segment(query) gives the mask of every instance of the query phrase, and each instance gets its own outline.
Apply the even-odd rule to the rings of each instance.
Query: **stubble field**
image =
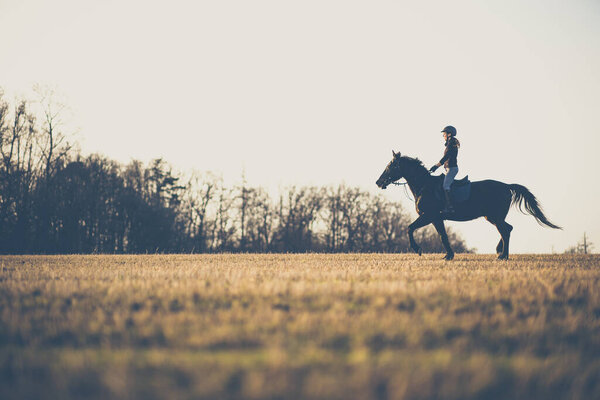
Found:
[[[134,256],[0,256],[0,398],[122,399],[277,398],[358,399],[515,399],[600,399],[600,256],[514,255],[509,262],[496,261],[492,255],[458,255],[454,262],[443,262],[440,255],[308,255],[168,255]]]

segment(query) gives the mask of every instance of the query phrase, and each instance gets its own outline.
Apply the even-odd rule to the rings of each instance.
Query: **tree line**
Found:
[[[256,252],[409,252],[407,229],[410,219],[400,204],[358,188],[344,185],[322,187],[310,186],[289,186],[273,196],[265,188],[249,186],[244,179],[238,185],[228,186],[216,175],[209,173],[177,174],[165,160],[159,158],[145,164],[135,160],[126,165],[97,154],[83,156],[61,131],[60,118],[61,109],[44,96],[40,98],[41,111],[34,111],[30,101],[20,100],[13,105],[0,94],[0,253],[157,253]],[[417,237],[426,252],[444,252],[439,238],[433,229],[421,229]],[[457,252],[469,251],[463,240],[455,233],[449,232],[451,243]]]

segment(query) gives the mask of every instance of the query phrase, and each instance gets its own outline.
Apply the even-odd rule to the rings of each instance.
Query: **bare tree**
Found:
[[[9,113],[10,105],[2,98],[3,94],[0,90],[0,155],[2,159],[0,163],[0,219],[1,223],[0,232],[1,240],[10,243],[10,247],[23,251],[27,249],[33,229],[31,222],[32,215],[31,200],[33,194],[36,176],[39,172],[36,160],[37,150],[35,145],[38,132],[36,125],[36,119],[25,100],[18,101],[12,115],[12,123]]]
[[[38,100],[44,117],[42,128],[43,135],[40,136],[40,147],[45,165],[45,174],[46,180],[49,180],[57,164],[63,160],[72,148],[72,146],[67,140],[67,136],[63,133],[62,129],[64,125],[63,115],[67,108],[65,104],[57,100],[56,92],[51,88],[35,85],[34,90],[38,96]]]
[[[234,188],[235,194],[235,200],[237,203],[237,208],[239,215],[239,244],[238,249],[242,251],[247,250],[247,222],[249,210],[251,206],[250,202],[250,198],[252,194],[250,189],[248,187],[245,172],[242,172],[242,183]]]
[[[326,189],[324,213],[324,217],[327,228],[324,235],[328,252],[329,251],[334,252],[340,251],[342,247],[343,237],[343,221],[342,198],[342,187],[341,185],[337,187],[329,187]]]
[[[270,197],[263,188],[247,188],[247,199],[249,211],[246,221],[246,238],[247,250],[252,251],[261,252],[270,251],[272,246],[273,236],[274,211],[272,206]]]
[[[224,187],[219,187],[217,195],[217,204],[215,220],[215,227],[216,233],[214,236],[215,240],[212,246],[216,251],[233,251],[235,248],[234,238],[236,231],[233,213],[234,197],[232,194],[233,191]]]
[[[584,232],[583,237],[580,242],[579,241],[576,245],[569,248],[565,251],[565,253],[574,254],[590,254],[594,247],[594,244],[588,240],[586,232]]]
[[[205,173],[193,172],[188,185],[186,203],[190,214],[188,218],[188,230],[192,238],[192,252],[204,252],[210,249],[211,243],[211,231],[214,231],[214,218],[212,221],[209,214],[210,207],[215,201],[215,197],[221,181],[212,173]]]

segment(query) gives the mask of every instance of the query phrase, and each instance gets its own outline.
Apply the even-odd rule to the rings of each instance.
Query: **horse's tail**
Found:
[[[512,195],[511,205],[516,205],[519,210],[523,213],[527,213],[533,216],[538,223],[556,229],[562,229],[562,228],[550,222],[544,214],[535,196],[524,186],[517,184],[508,185]],[[523,208],[523,202],[524,206],[525,210]]]

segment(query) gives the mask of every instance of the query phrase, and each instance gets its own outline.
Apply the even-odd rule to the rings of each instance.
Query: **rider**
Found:
[[[436,169],[442,165],[446,168],[446,174],[443,183],[443,187],[446,201],[444,210],[441,212],[450,213],[454,212],[450,191],[451,185],[459,170],[457,164],[457,160],[458,150],[460,146],[460,142],[456,138],[457,130],[452,126],[446,126],[442,131],[445,142],[445,148],[444,155],[440,161],[429,169],[430,172],[435,172]]]

